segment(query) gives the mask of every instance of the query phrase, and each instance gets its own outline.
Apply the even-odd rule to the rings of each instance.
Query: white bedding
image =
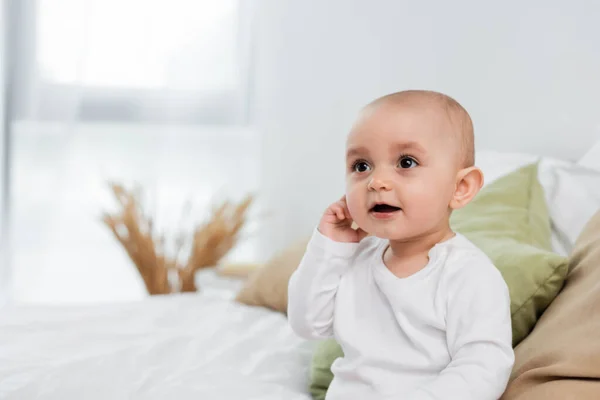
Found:
[[[19,307],[0,310],[0,399],[150,399],[291,400],[306,400],[311,398],[307,393],[308,367],[311,355],[311,343],[301,340],[292,333],[284,316],[269,310],[244,306],[231,301],[232,287],[213,276],[202,294],[157,297],[136,303],[77,307]]]

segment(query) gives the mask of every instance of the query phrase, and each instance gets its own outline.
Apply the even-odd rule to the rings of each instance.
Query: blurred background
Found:
[[[241,199],[250,192],[256,195],[243,241],[228,256],[229,261],[260,262],[313,228],[323,207],[340,196],[344,189],[343,142],[357,109],[377,96],[410,88],[433,89],[451,94],[469,110],[476,124],[477,148],[540,153],[539,141],[545,141],[544,155],[577,160],[600,133],[596,101],[600,88],[600,35],[597,27],[600,3],[589,1],[480,2],[472,0],[434,2],[335,0],[326,1],[228,0],[4,0],[1,12],[1,130],[2,246],[0,272],[0,295],[5,302],[70,303],[134,300],[146,296],[140,277],[124,251],[101,221],[102,212],[115,206],[107,182],[139,184],[162,231],[176,232],[192,220],[202,220],[215,199]],[[189,199],[194,205],[188,220],[181,221],[181,211]],[[578,141],[565,139],[568,130],[578,131]]]
[[[20,302],[69,302],[137,299],[145,293],[137,272],[122,248],[101,221],[103,211],[115,208],[108,182],[140,186],[161,229],[172,235],[180,229],[182,210],[186,201],[193,203],[195,212],[188,218],[201,220],[215,198],[237,199],[258,189],[258,138],[251,128],[249,111],[252,22],[251,10],[237,0],[207,1],[185,0],[166,1],[114,0],[29,0],[8,2],[2,25],[7,36],[5,42],[6,93],[4,198],[7,221],[4,273],[11,285],[13,300]],[[231,257],[254,260],[256,245],[249,242]]]

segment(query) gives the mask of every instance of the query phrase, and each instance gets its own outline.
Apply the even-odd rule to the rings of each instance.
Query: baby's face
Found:
[[[448,227],[449,205],[456,187],[456,180],[460,165],[460,141],[443,109],[439,107],[426,107],[415,105],[381,104],[365,110],[352,130],[347,140],[346,198],[350,213],[355,222],[365,231],[378,237],[393,240],[408,240]]]

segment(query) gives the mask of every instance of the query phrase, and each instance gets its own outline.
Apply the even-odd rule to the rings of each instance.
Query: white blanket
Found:
[[[137,399],[252,400],[311,399],[306,391],[311,344],[301,340],[292,333],[283,315],[264,309],[244,306],[222,297],[202,294],[157,297],[136,303],[112,305],[71,307],[24,307],[0,309],[0,399],[39,399]]]

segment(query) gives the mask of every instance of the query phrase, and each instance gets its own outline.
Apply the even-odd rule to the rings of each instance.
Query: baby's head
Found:
[[[357,225],[370,234],[392,240],[408,240],[449,229],[449,218],[452,210],[463,207],[477,194],[483,183],[483,177],[480,170],[474,166],[474,140],[472,120],[466,110],[455,100],[443,94],[429,91],[404,91],[385,96],[374,101],[364,108],[348,136],[347,147],[346,199],[350,213]]]

